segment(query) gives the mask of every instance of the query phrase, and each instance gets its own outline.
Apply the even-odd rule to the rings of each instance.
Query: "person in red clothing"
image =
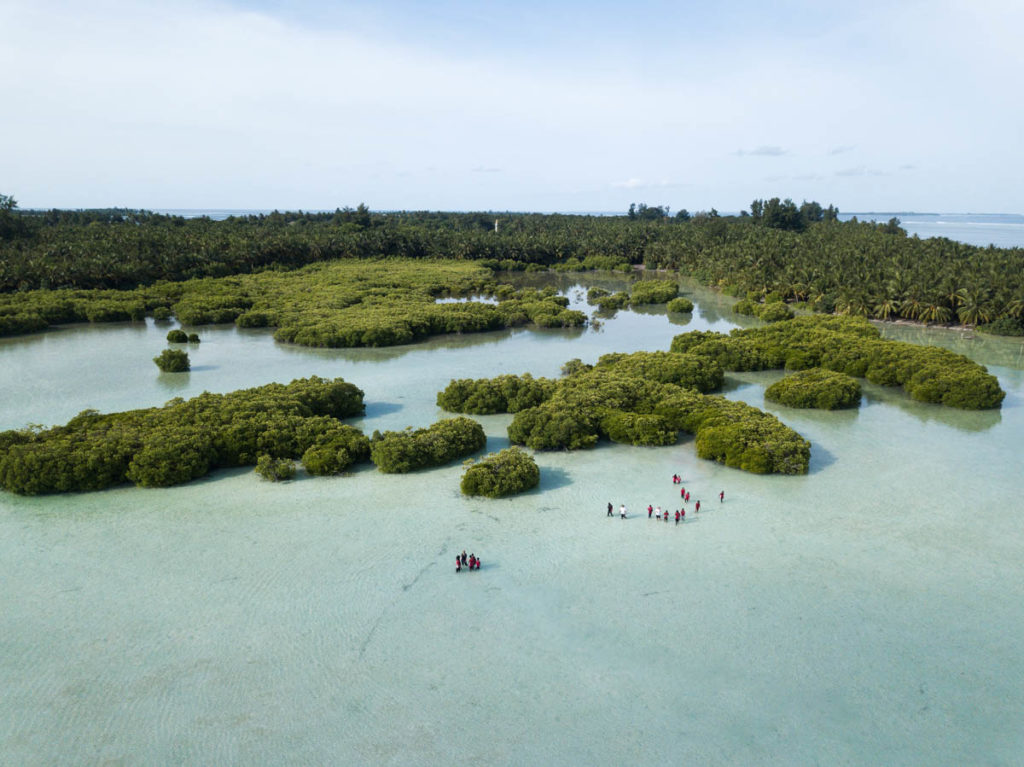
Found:
[[[695,513],[700,511],[700,500],[697,500],[696,502],[695,509]]]
[[[720,502],[724,502],[724,491],[725,490],[721,491],[719,495],[720,497]]]
[[[476,558],[474,554],[471,554],[469,558],[469,568],[472,572],[476,567]]]
[[[456,558],[456,573],[461,572],[462,565],[461,562],[461,557],[457,555]]]
[[[480,568],[482,563],[480,558],[478,557],[476,560],[476,569],[479,570]]]
[[[685,495],[685,501],[688,502],[689,502],[690,498],[690,494],[688,491]]]
[[[685,500],[685,488],[681,488],[680,493],[680,497]]]
[[[680,517],[681,521],[685,523],[685,508],[684,508],[680,510]]]
[[[649,504],[648,509],[648,514],[649,518],[651,518],[653,511],[653,506]]]

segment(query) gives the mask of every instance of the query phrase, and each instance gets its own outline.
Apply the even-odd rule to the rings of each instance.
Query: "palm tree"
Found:
[[[985,324],[992,320],[992,312],[984,292],[975,288],[967,291],[963,305],[958,309],[958,317],[962,323],[969,325]]]
[[[923,308],[921,302],[912,294],[901,302],[900,307],[900,315],[905,318],[913,320],[918,320]]]
[[[928,303],[922,310],[919,316],[920,320],[927,322],[945,323],[949,321],[952,316],[952,312],[949,307],[943,305],[938,303]]]
[[[1005,311],[1007,316],[1018,319],[1024,314],[1024,294],[1018,294],[1006,304]]]
[[[900,303],[897,299],[885,298],[875,306],[873,312],[874,316],[878,317],[884,320],[888,320],[899,313]]]

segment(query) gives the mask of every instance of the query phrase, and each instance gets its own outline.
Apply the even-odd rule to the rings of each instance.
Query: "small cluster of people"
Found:
[[[660,506],[655,507],[649,504],[647,508],[648,518],[656,518],[668,522],[672,514],[668,509],[663,512]],[[677,474],[672,474],[673,485],[680,485],[680,497],[684,503],[690,502],[690,494],[682,485],[682,477]],[[686,510],[684,506],[674,512],[675,523],[685,522]],[[621,519],[627,519],[627,509],[623,503],[619,508],[619,515]],[[612,518],[614,509],[613,505],[610,501],[607,505],[607,516]],[[698,498],[695,502],[694,513],[699,513],[701,506],[701,502]],[[719,493],[719,501],[724,503],[724,490]]]
[[[663,514],[661,506],[653,507],[649,504],[647,508],[649,520],[653,516],[658,519],[663,519],[667,522],[670,518],[670,512],[666,509]],[[675,519],[675,524],[679,525],[680,521],[685,522],[686,509],[676,509],[674,513]],[[699,500],[697,503],[697,511],[699,511]]]
[[[468,567],[469,570],[479,570],[481,566],[481,559],[472,554],[467,555],[465,549],[461,554],[456,556],[456,573],[461,572],[463,568]]]

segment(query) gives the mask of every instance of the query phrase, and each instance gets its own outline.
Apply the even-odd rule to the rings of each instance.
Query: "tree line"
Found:
[[[670,215],[667,206],[635,205],[622,217],[507,213],[371,212],[365,206],[326,213],[296,212],[234,217],[221,221],[122,210],[23,212],[8,195],[0,203],[0,293],[33,289],[126,289],[154,283],[292,269],[321,261],[375,257],[438,258],[480,261],[493,268],[624,268],[637,265],[678,270],[735,295],[776,293],[787,302],[801,303],[814,310],[887,320],[900,318],[929,323],[960,323],[985,326],[996,332],[1024,334],[1024,248],[978,247],[941,238],[908,237],[896,218],[882,223],[838,220],[838,209],[812,201],[756,200],[740,215],[726,216],[714,211]]]

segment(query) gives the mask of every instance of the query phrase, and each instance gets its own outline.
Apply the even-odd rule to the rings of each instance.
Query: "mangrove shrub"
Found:
[[[764,327],[734,330],[728,335],[706,331],[696,331],[675,336],[671,346],[672,351],[714,359],[726,370],[754,370],[820,367],[887,386],[901,386],[915,400],[965,409],[985,409],[999,407],[1005,395],[996,378],[982,365],[946,349],[920,346],[881,338],[878,330],[864,318],[845,316],[801,316]]]
[[[85,410],[64,425],[45,430],[21,430],[0,432],[0,487],[21,494],[34,494],[98,490],[129,481],[144,487],[163,487],[189,481],[217,468],[254,465],[261,455],[291,460],[305,455],[313,446],[322,450],[324,470],[364,459],[368,453],[367,439],[339,419],[363,414],[363,392],[349,382],[312,377],[284,384],[275,384],[224,394],[204,393],[190,400],[175,399],[160,407],[106,414]]]
[[[153,358],[154,362],[162,372],[185,372],[190,370],[190,362],[187,352],[182,350],[164,349],[159,356]]]
[[[791,407],[802,408],[813,408],[829,410],[857,407],[861,399],[861,387],[857,380],[845,374],[818,368],[811,368],[788,375],[767,388],[765,392],[766,399]]]
[[[486,437],[482,426],[472,419],[461,417],[439,421],[429,427],[415,430],[409,429],[399,432],[390,431],[385,433],[375,432],[370,442],[370,458],[380,471],[387,473],[406,473],[429,467],[444,465],[458,458],[462,458],[482,449],[486,443]]]
[[[295,465],[293,460],[286,458],[277,458],[264,454],[259,457],[256,464],[255,471],[261,478],[271,481],[284,481],[293,479],[296,473]]]
[[[636,283],[632,287],[630,298],[630,303],[638,305],[647,304],[666,303],[678,295],[678,283],[674,280],[665,279],[661,280],[642,280]]]
[[[496,498],[517,494],[536,487],[540,480],[540,472],[534,458],[515,446],[496,453],[491,453],[467,467],[460,484],[462,493],[471,496],[482,496]]]
[[[674,313],[689,313],[693,311],[694,305],[690,299],[683,297],[677,297],[667,302],[667,311]]]

